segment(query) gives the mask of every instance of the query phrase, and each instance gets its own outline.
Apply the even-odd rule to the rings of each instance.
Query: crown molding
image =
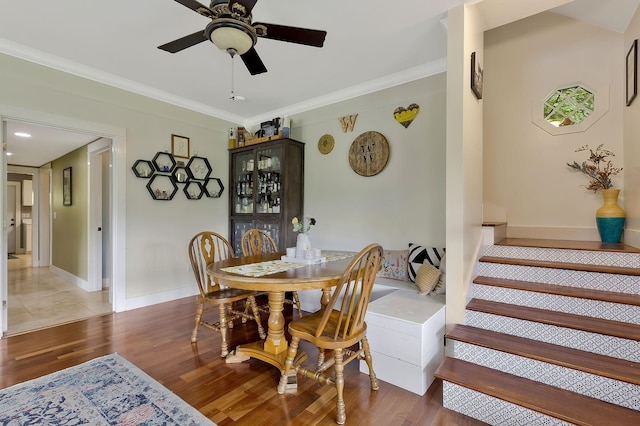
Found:
[[[118,77],[106,72],[71,61],[4,39],[0,39],[0,52],[18,58],[64,72],[134,93],[233,123],[243,123],[247,129],[264,121],[285,115],[289,116],[368,94],[433,75],[441,73],[446,71],[446,57],[431,62],[337,91],[280,109],[271,111],[251,117],[243,117],[197,102],[123,78]]]
[[[275,110],[249,118],[244,121],[245,128],[249,128],[262,122],[273,119],[275,117],[289,116],[361,96],[441,73],[446,71],[446,57],[422,65],[411,68],[360,84],[289,106],[286,108]]]
[[[234,123],[240,123],[244,121],[245,117],[238,116],[216,108],[178,96],[126,79],[118,77],[112,74],[49,54],[5,39],[0,39],[0,52],[18,58],[54,69],[104,84],[177,106]]]

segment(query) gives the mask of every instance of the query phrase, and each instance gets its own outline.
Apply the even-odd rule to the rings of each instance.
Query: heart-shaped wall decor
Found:
[[[395,109],[393,114],[396,121],[398,122],[406,128],[411,124],[418,114],[420,110],[419,104],[412,103],[406,108],[402,107],[398,107]]]

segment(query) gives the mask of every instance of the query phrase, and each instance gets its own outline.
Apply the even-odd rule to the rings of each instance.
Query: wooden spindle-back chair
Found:
[[[378,383],[373,368],[369,344],[366,337],[367,327],[365,317],[376,275],[381,266],[383,250],[379,244],[370,244],[356,255],[347,268],[333,293],[329,303],[325,308],[289,323],[288,330],[291,336],[291,340],[278,388],[280,394],[285,392],[289,374],[297,354],[300,339],[308,341],[322,350],[333,351],[333,357],[319,364],[314,371],[299,366],[295,368],[296,373],[323,383],[335,385],[337,393],[336,420],[337,424],[344,424],[346,418],[345,405],[343,396],[344,382],[343,370],[345,365],[354,360],[365,360],[368,366],[370,382],[372,390],[378,390]],[[334,377],[325,373],[331,366],[334,371]],[[348,349],[357,344],[357,350]]]

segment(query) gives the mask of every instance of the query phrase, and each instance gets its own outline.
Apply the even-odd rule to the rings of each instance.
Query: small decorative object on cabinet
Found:
[[[296,216],[300,217],[303,213],[304,183],[304,143],[287,138],[280,138],[275,140],[237,148],[230,151],[230,175],[229,180],[231,188],[229,192],[230,226],[230,240],[237,255],[241,254],[241,237],[248,229],[255,228],[269,231],[280,250],[296,246],[296,235],[291,226],[291,219]]]
[[[154,200],[171,200],[174,196],[178,189],[178,188],[172,177],[170,175],[154,174],[150,179],[146,186],[149,192]]]
[[[137,160],[133,165],[132,169],[136,177],[143,178],[150,178],[154,171],[154,167],[151,161],[145,160]]]
[[[152,161],[155,168],[158,172],[165,173],[172,173],[175,166],[176,166],[176,162],[174,158],[171,154],[164,152],[157,152]]]

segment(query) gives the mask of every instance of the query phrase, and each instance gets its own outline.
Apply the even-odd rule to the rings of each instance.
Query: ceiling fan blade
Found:
[[[175,53],[187,48],[195,45],[207,40],[203,30],[201,30],[196,32],[160,46],[158,46],[159,49],[164,50],[171,53]]]
[[[254,75],[262,73],[267,72],[267,70],[256,50],[253,47],[244,54],[240,56],[251,75]]]
[[[213,16],[213,12],[206,6],[199,2],[195,0],[175,0],[175,1],[200,14],[204,16],[209,17]]]
[[[253,23],[254,28],[259,29],[259,26],[263,26],[267,28],[266,34],[256,33],[260,37],[294,43],[318,47],[322,47],[327,33],[326,31],[286,26],[266,23]]]
[[[231,0],[228,5],[229,9],[233,11],[234,9],[234,5],[237,4],[243,7],[244,7],[245,11],[244,15],[245,17],[251,14],[251,12],[253,8],[257,2],[257,0]]]

